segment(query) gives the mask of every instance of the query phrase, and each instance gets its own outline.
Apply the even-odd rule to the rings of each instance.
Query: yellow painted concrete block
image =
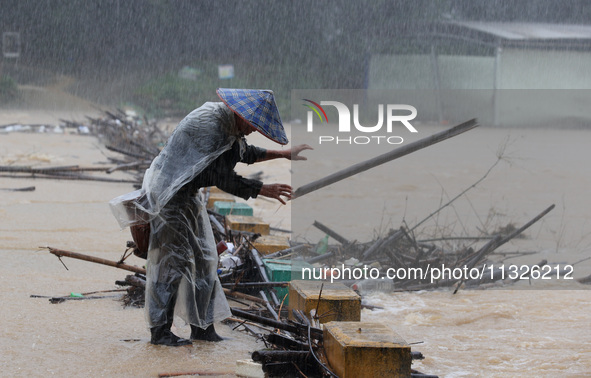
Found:
[[[300,280],[290,281],[289,290],[289,316],[293,318],[292,309],[297,309],[303,311],[310,319],[310,311],[318,309],[317,315],[320,317],[320,323],[326,323],[332,321],[360,321],[361,313],[361,297],[348,287],[341,283],[333,283],[322,281]],[[323,282],[322,292],[320,296],[320,304],[318,304],[319,300],[320,289]]]
[[[206,187],[208,188],[206,189],[211,193],[227,193],[215,186]]]
[[[226,215],[226,225],[229,229],[239,231],[245,231],[249,232],[258,233],[262,235],[268,235],[270,232],[270,225],[266,223],[261,219],[257,217],[252,216]]]
[[[214,206],[215,201],[231,202],[235,202],[235,197],[232,195],[221,190],[216,187],[210,187],[208,188],[209,192],[209,195],[206,207],[209,210],[213,210]]]
[[[333,372],[341,378],[380,377],[409,377],[411,373],[411,348],[398,334],[384,324],[367,322],[331,322],[324,325],[323,337],[325,354]]]
[[[289,239],[288,237],[277,235],[263,235],[254,241],[253,245],[261,255],[267,255],[279,251],[290,248]]]

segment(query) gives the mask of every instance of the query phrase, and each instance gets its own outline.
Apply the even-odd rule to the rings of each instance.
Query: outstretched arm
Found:
[[[285,200],[290,200],[292,197],[292,192],[293,190],[291,186],[286,184],[263,184],[259,193],[259,195],[271,198],[276,199],[284,205],[286,204]],[[257,162],[280,158],[285,158],[289,160],[307,160],[307,158],[299,155],[303,150],[313,149],[309,145],[305,144],[295,146],[288,150],[267,150],[265,155],[263,157],[256,160]]]
[[[313,149],[309,145],[305,144],[295,146],[288,150],[267,150],[265,156],[256,160],[256,162],[259,162],[274,159],[281,158],[285,158],[289,160],[307,160],[307,158],[299,155],[303,150]]]

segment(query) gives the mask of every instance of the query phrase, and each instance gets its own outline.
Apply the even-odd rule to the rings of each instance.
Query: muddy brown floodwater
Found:
[[[116,298],[50,304],[46,298],[30,298],[30,294],[58,296],[117,288],[114,281],[125,278],[126,271],[64,258],[67,271],[57,258],[39,247],[47,246],[86,253],[113,260],[119,259],[129,238],[128,230],[120,230],[107,205],[110,199],[133,189],[129,184],[0,178],[0,188],[36,187],[35,192],[0,192],[0,320],[0,368],[4,376],[155,376],[159,373],[184,372],[221,373],[232,377],[237,359],[249,358],[253,351],[265,347],[260,341],[220,324],[217,329],[229,340],[219,343],[196,342],[192,347],[170,348],[150,345],[142,309],[124,308]],[[367,293],[365,300],[384,309],[362,312],[362,320],[386,323],[427,357],[413,366],[419,370],[444,377],[504,377],[508,376],[571,377],[591,376],[591,295],[587,285],[554,281],[550,282],[519,282],[508,289],[460,290],[455,296],[448,290],[406,293]],[[411,165],[397,164],[397,190],[409,200],[385,202],[378,199],[381,188],[373,186],[366,202],[397,228],[404,214],[421,219],[441,202],[441,190],[432,191],[438,184],[451,194],[469,186],[491,166],[498,145],[510,134],[512,164],[502,164],[470,196],[473,205],[457,203],[457,213],[467,215],[477,212],[483,220],[491,208],[502,214],[501,221],[525,222],[554,202],[558,207],[527,234],[529,238],[512,242],[505,250],[534,250],[551,263],[573,263],[591,255],[591,199],[590,130],[515,130],[480,128],[461,140],[472,158],[448,167],[435,148],[418,155]],[[66,134],[0,133],[0,165],[88,165],[106,161],[101,144],[93,137]],[[291,209],[297,202],[282,206],[266,199],[249,200],[256,213],[278,228],[291,228]],[[73,119],[74,114],[42,111],[0,110],[0,125],[15,122],[56,124],[59,118]],[[268,162],[242,169],[246,173],[262,170],[265,182],[290,182],[289,162]],[[330,225],[353,239],[358,226],[371,223],[375,218],[359,216],[354,221]],[[591,274],[591,261],[575,265],[575,278]],[[176,323],[177,333],[188,337],[190,328]],[[262,137],[252,143],[270,147]],[[453,158],[454,147],[441,150]],[[350,199],[337,197],[329,200],[339,203]],[[143,264],[135,256],[131,264]],[[484,147],[474,140],[488,141]],[[315,163],[312,151],[308,163]],[[477,218],[465,222],[477,225]],[[426,167],[418,173],[416,166]]]

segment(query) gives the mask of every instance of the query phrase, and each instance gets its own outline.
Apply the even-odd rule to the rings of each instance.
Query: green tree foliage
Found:
[[[526,0],[517,2],[506,0],[330,0],[265,1],[213,0],[194,1],[182,0],[3,0],[0,22],[4,31],[21,31],[23,43],[23,59],[29,62],[57,67],[67,72],[89,72],[107,73],[120,67],[162,70],[173,62],[182,64],[195,60],[248,61],[264,64],[279,64],[296,61],[302,69],[312,71],[328,84],[358,85],[360,79],[349,71],[363,64],[367,53],[385,44],[397,43],[397,32],[413,27],[420,31],[421,25],[445,17],[475,20],[526,21],[584,23],[591,19],[591,4],[584,0],[557,1],[549,0]]]

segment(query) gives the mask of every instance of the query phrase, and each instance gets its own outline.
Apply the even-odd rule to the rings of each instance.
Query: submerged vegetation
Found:
[[[208,101],[220,101],[216,94],[216,89],[222,87],[261,89],[270,89],[274,91],[278,107],[283,118],[288,119],[290,110],[290,92],[292,88],[316,88],[312,79],[300,76],[294,81],[289,81],[293,77],[288,74],[298,68],[286,66],[260,66],[254,67],[248,64],[238,64],[233,67],[235,71],[234,77],[225,79],[219,79],[218,64],[207,62],[200,62],[189,66],[185,66],[177,71],[170,71],[164,74],[149,77],[133,91],[131,101],[143,109],[152,116],[158,117],[167,116],[183,116],[197,107]]]

